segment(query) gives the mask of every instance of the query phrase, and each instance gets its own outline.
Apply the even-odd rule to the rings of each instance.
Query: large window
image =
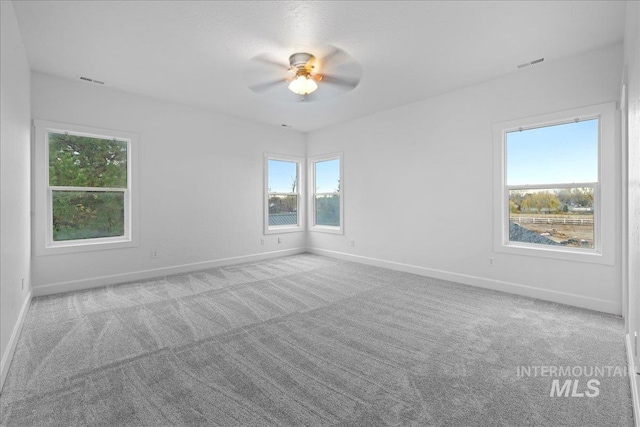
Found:
[[[134,135],[49,122],[36,121],[36,213],[37,219],[36,228],[37,254],[102,248],[132,244],[132,172]]]
[[[265,234],[298,231],[302,230],[301,219],[301,172],[303,165],[303,159],[266,154],[265,161]]]
[[[602,105],[541,117],[511,122],[495,126],[499,171],[497,201],[497,233],[496,250],[555,257],[579,259],[583,255],[596,255],[602,257],[612,242],[603,231],[603,226],[609,230],[613,225],[613,213],[614,197],[612,173],[614,156],[612,119],[613,111],[610,105]],[[606,262],[610,262],[611,254],[606,254]]]
[[[342,169],[342,157],[339,153],[334,155],[312,158],[312,175],[313,195],[312,199],[313,211],[312,231],[323,231],[337,233],[341,233],[343,229],[343,192]]]
[[[598,175],[599,118],[583,120],[507,132],[505,136],[507,183],[509,203],[509,241],[536,244],[595,249],[594,228],[597,202]]]

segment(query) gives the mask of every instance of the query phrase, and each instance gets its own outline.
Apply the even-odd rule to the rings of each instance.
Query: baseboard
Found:
[[[307,248],[307,252],[361,263],[435,278],[483,288],[501,291],[505,292],[549,301],[598,311],[617,315],[621,315],[622,310],[621,303],[550,290],[537,288],[525,285],[462,274],[401,263],[335,251],[315,248]]]
[[[0,394],[3,387],[13,358],[23,325],[25,317],[29,307],[32,297],[32,292],[30,291],[27,295],[23,304],[16,323],[9,340],[7,348],[0,361]]]
[[[635,423],[635,427],[640,427],[640,375],[638,369],[639,367],[635,366],[635,360],[633,354],[633,346],[630,335],[626,334],[626,344],[628,364],[628,368],[630,379],[630,384],[632,395],[632,401]]]
[[[36,297],[105,286],[130,282],[139,280],[143,280],[170,275],[185,273],[212,268],[285,256],[303,253],[307,252],[306,248],[295,248],[289,249],[221,259],[187,264],[113,275],[63,282],[49,284],[33,287],[33,296]]]

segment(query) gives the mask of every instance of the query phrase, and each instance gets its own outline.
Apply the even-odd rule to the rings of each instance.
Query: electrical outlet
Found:
[[[151,250],[151,258],[158,258],[159,256],[158,250],[159,249],[155,248]]]
[[[350,243],[350,244],[352,247],[355,246],[355,240],[351,240]]]
[[[493,258],[489,258],[488,263],[488,264],[490,267],[494,267],[494,260]]]
[[[279,236],[278,238],[278,242],[279,244],[282,243],[282,240]]]
[[[261,239],[261,245],[264,245],[265,244],[265,240],[263,239]]]

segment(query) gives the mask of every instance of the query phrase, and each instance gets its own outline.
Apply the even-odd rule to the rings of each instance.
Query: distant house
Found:
[[[568,209],[570,212],[589,213],[593,213],[593,207],[579,207],[569,206]]]

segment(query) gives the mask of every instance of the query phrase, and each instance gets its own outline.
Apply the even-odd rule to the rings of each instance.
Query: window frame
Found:
[[[269,153],[264,153],[264,165],[263,169],[264,173],[263,204],[263,209],[264,235],[297,232],[302,232],[305,230],[304,225],[304,189],[305,182],[304,181],[305,159],[301,157]],[[269,183],[268,166],[269,160],[272,160],[296,163],[298,182],[296,188],[296,193],[269,192]],[[269,196],[272,194],[289,195],[297,195],[297,225],[269,226]]]
[[[319,232],[337,234],[344,234],[344,195],[345,191],[344,182],[344,170],[343,151],[337,153],[333,153],[311,157],[309,159],[309,192],[310,196],[309,204],[310,214],[309,218],[310,224],[309,230],[315,232]],[[326,161],[335,160],[339,160],[339,173],[340,191],[328,193],[316,193],[316,163]],[[316,195],[328,195],[330,194],[339,194],[340,212],[339,211],[340,226],[316,225]]]
[[[138,135],[134,133],[96,128],[92,127],[35,119],[33,123],[34,135],[34,200],[35,211],[34,232],[34,251],[36,256],[50,255],[132,247],[138,246],[138,232],[137,171]],[[49,177],[49,132],[67,133],[84,136],[107,139],[114,139],[127,142],[127,188],[50,186]],[[105,192],[111,191],[124,192],[124,236],[119,236],[59,241],[53,241],[53,208],[52,203],[53,191],[68,191]]]
[[[618,201],[615,185],[616,138],[615,119],[615,102],[595,105],[493,124],[494,161],[494,239],[493,246],[494,252],[565,260],[613,265],[615,250],[615,214]],[[507,185],[506,136],[508,132],[531,129],[588,120],[599,119],[598,158],[598,180],[594,183]],[[582,185],[592,186],[594,190],[594,248],[578,248],[537,244],[524,242],[514,242],[509,240],[509,190],[530,188],[535,189],[575,188]]]

